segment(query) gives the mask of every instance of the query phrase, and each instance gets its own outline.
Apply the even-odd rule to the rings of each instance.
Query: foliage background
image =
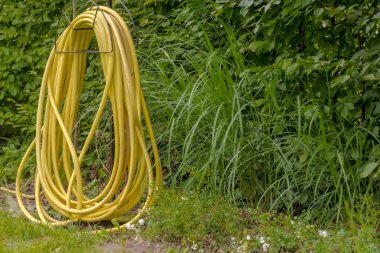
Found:
[[[378,1],[254,0],[222,0],[216,1],[186,0],[145,0],[144,4],[135,0],[127,2],[136,27],[131,30],[138,41],[138,52],[141,64],[142,84],[152,117],[166,175],[166,184],[193,190],[207,189],[224,195],[237,205],[254,205],[266,210],[277,210],[297,214],[307,210],[312,212],[314,218],[325,222],[352,219],[352,213],[365,213],[369,206],[378,205],[380,200],[379,185],[379,130],[380,100],[379,96],[380,6]],[[0,175],[3,181],[11,180],[21,153],[32,136],[37,95],[45,63],[54,41],[57,22],[65,1],[15,1],[0,0],[0,143],[2,147],[0,153]],[[83,95],[88,114],[96,106],[87,102],[95,99],[102,88],[99,64],[96,60],[89,62],[86,81],[89,88]],[[130,18],[116,1],[115,8],[124,15],[129,25],[133,26]],[[85,118],[81,124],[86,128]]]

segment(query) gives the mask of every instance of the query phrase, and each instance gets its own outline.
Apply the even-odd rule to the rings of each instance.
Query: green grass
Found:
[[[0,252],[70,252],[97,252],[94,244],[98,241],[97,236],[79,232],[77,227],[63,228],[52,228],[32,223],[20,217],[13,217],[8,213],[0,210]]]
[[[222,197],[209,192],[200,193],[166,189],[159,193],[156,203],[144,218],[145,225],[136,224],[136,229],[116,233],[111,236],[105,234],[95,235],[85,233],[86,229],[73,226],[66,228],[52,228],[32,223],[19,216],[15,217],[4,211],[0,211],[0,252],[100,252],[108,247],[113,247],[124,252],[128,252],[128,244],[136,240],[143,240],[147,246],[147,242],[164,245],[165,252],[213,252],[220,250],[227,252],[264,252],[264,243],[269,244],[269,252],[360,252],[371,253],[380,251],[380,235],[376,230],[378,224],[379,212],[374,209],[365,210],[357,209],[358,213],[352,213],[352,223],[326,226],[316,222],[311,213],[305,213],[296,217],[284,213],[266,212],[249,208],[238,208]],[[321,235],[322,231],[326,233],[325,237]]]
[[[241,217],[239,209],[231,205],[223,199],[211,194],[189,194],[172,191],[167,191],[159,193],[157,205],[149,211],[146,228],[142,231],[142,235],[147,238],[159,241],[180,242],[185,246],[195,243],[207,244],[206,247],[221,247],[229,245],[231,236],[241,236],[244,229],[244,221]]]
[[[221,249],[228,252],[264,252],[263,247],[264,243],[269,244],[269,252],[377,252],[380,248],[380,236],[376,229],[375,223],[367,223],[349,226],[344,225],[327,227],[320,225],[311,219],[310,213],[306,213],[298,217],[293,217],[288,215],[271,212],[263,212],[256,209],[238,209],[221,197],[207,193],[197,194],[167,190],[160,193],[157,203],[149,212],[147,219],[146,227],[140,231],[144,238],[158,242],[175,242],[185,248],[209,252]],[[320,234],[326,233],[325,237]]]
[[[223,35],[219,38],[225,42],[225,47],[214,48],[195,39],[184,39],[184,34],[170,34],[170,42],[166,41],[168,34],[154,34],[145,41],[141,40],[139,51],[144,94],[148,103],[166,175],[166,184],[174,187],[180,185],[188,190],[199,191],[204,189],[221,194],[238,206],[246,206],[271,211],[289,212],[297,215],[306,211],[323,224],[345,222],[359,203],[365,210],[373,202],[361,202],[362,198],[371,197],[378,208],[378,180],[362,175],[369,163],[377,165],[379,141],[371,129],[374,125],[362,126],[358,124],[349,127],[346,121],[339,116],[327,102],[333,99],[327,91],[324,98],[317,94],[313,95],[281,86],[284,62],[280,60],[269,67],[246,66],[236,38],[237,33],[224,26],[216,28]],[[182,16],[179,10],[178,23]]]

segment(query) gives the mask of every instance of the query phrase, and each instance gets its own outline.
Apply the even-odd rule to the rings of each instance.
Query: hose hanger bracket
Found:
[[[85,4],[91,3],[92,5],[89,9],[96,8],[95,14],[92,23],[91,27],[85,28],[78,28],[74,27],[73,22],[75,21],[75,17],[71,22],[69,18],[69,17],[65,11],[67,6],[67,4],[66,4],[58,21],[55,39],[54,40],[54,47],[55,53],[69,53],[73,54],[94,53],[112,53],[114,49],[113,48],[113,36],[111,28],[110,30],[110,25],[108,20],[106,16],[102,10],[100,10],[99,5],[95,2],[91,0],[90,0]],[[101,51],[95,48],[96,49],[76,50],[60,50],[57,45],[59,37],[59,32],[58,32],[60,25],[62,17],[63,15],[68,23],[68,28],[65,29],[70,29],[74,32],[80,32],[94,29],[95,22],[99,12],[101,12],[103,16],[106,21],[109,35],[110,35],[111,43],[111,47],[110,49],[105,51]],[[77,16],[75,15],[77,10],[73,8],[73,17]],[[84,7],[80,8],[81,9]]]
[[[72,5],[72,20],[70,20],[69,16],[66,12],[66,10],[70,5],[70,3],[66,3],[60,16],[58,20],[55,39],[54,40],[54,47],[55,53],[81,54],[89,53],[93,53],[97,54],[102,53],[106,54],[114,52],[114,37],[112,33],[112,29],[110,29],[110,24],[108,19],[104,12],[100,8],[96,2],[92,0],[88,0],[78,8],[77,1],[73,1],[71,5]],[[97,18],[100,12],[106,21],[108,29],[109,36],[111,40],[111,47],[109,50],[101,51],[95,47],[94,49],[78,50],[60,50],[57,45],[59,37],[60,37],[59,32],[61,21],[63,16],[66,21],[69,28],[65,29],[70,29],[75,32],[79,32],[89,30],[93,30]],[[83,28],[78,28],[74,27],[73,23],[79,11],[87,9],[88,10],[93,10],[91,9],[96,8],[95,14],[92,23],[91,27]],[[130,18],[132,26],[135,30],[136,27],[133,20],[132,16],[130,12],[126,6],[122,1],[118,0],[118,1],[122,7],[126,12]],[[107,0],[107,6],[112,9],[112,0]],[[136,39],[135,43],[137,47],[138,39]]]

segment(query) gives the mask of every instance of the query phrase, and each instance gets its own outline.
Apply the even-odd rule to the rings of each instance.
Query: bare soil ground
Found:
[[[164,246],[159,244],[152,244],[148,242],[142,241],[143,242],[132,241],[134,240],[129,240],[123,244],[111,242],[102,244],[97,247],[101,252],[110,253],[128,252],[139,253],[145,253],[166,252]]]

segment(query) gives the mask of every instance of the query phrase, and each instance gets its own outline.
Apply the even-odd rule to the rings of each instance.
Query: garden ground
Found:
[[[95,236],[82,231],[88,231],[90,226],[82,224],[70,226],[69,228],[49,228],[26,221],[18,209],[17,202],[11,194],[0,192],[0,224],[2,228],[0,236],[0,252],[170,252],[378,252],[380,243],[380,234],[370,223],[352,226],[341,225],[324,228],[320,227],[309,219],[307,214],[296,217],[291,217],[285,214],[261,212],[257,210],[237,208],[217,196],[203,193],[187,193],[170,190],[164,190],[160,194],[156,205],[150,209],[149,213],[141,224],[137,224],[130,230],[110,235],[106,233],[101,233]],[[109,224],[102,224],[102,226],[117,226],[117,220]],[[33,201],[27,201],[27,206],[33,210]]]

